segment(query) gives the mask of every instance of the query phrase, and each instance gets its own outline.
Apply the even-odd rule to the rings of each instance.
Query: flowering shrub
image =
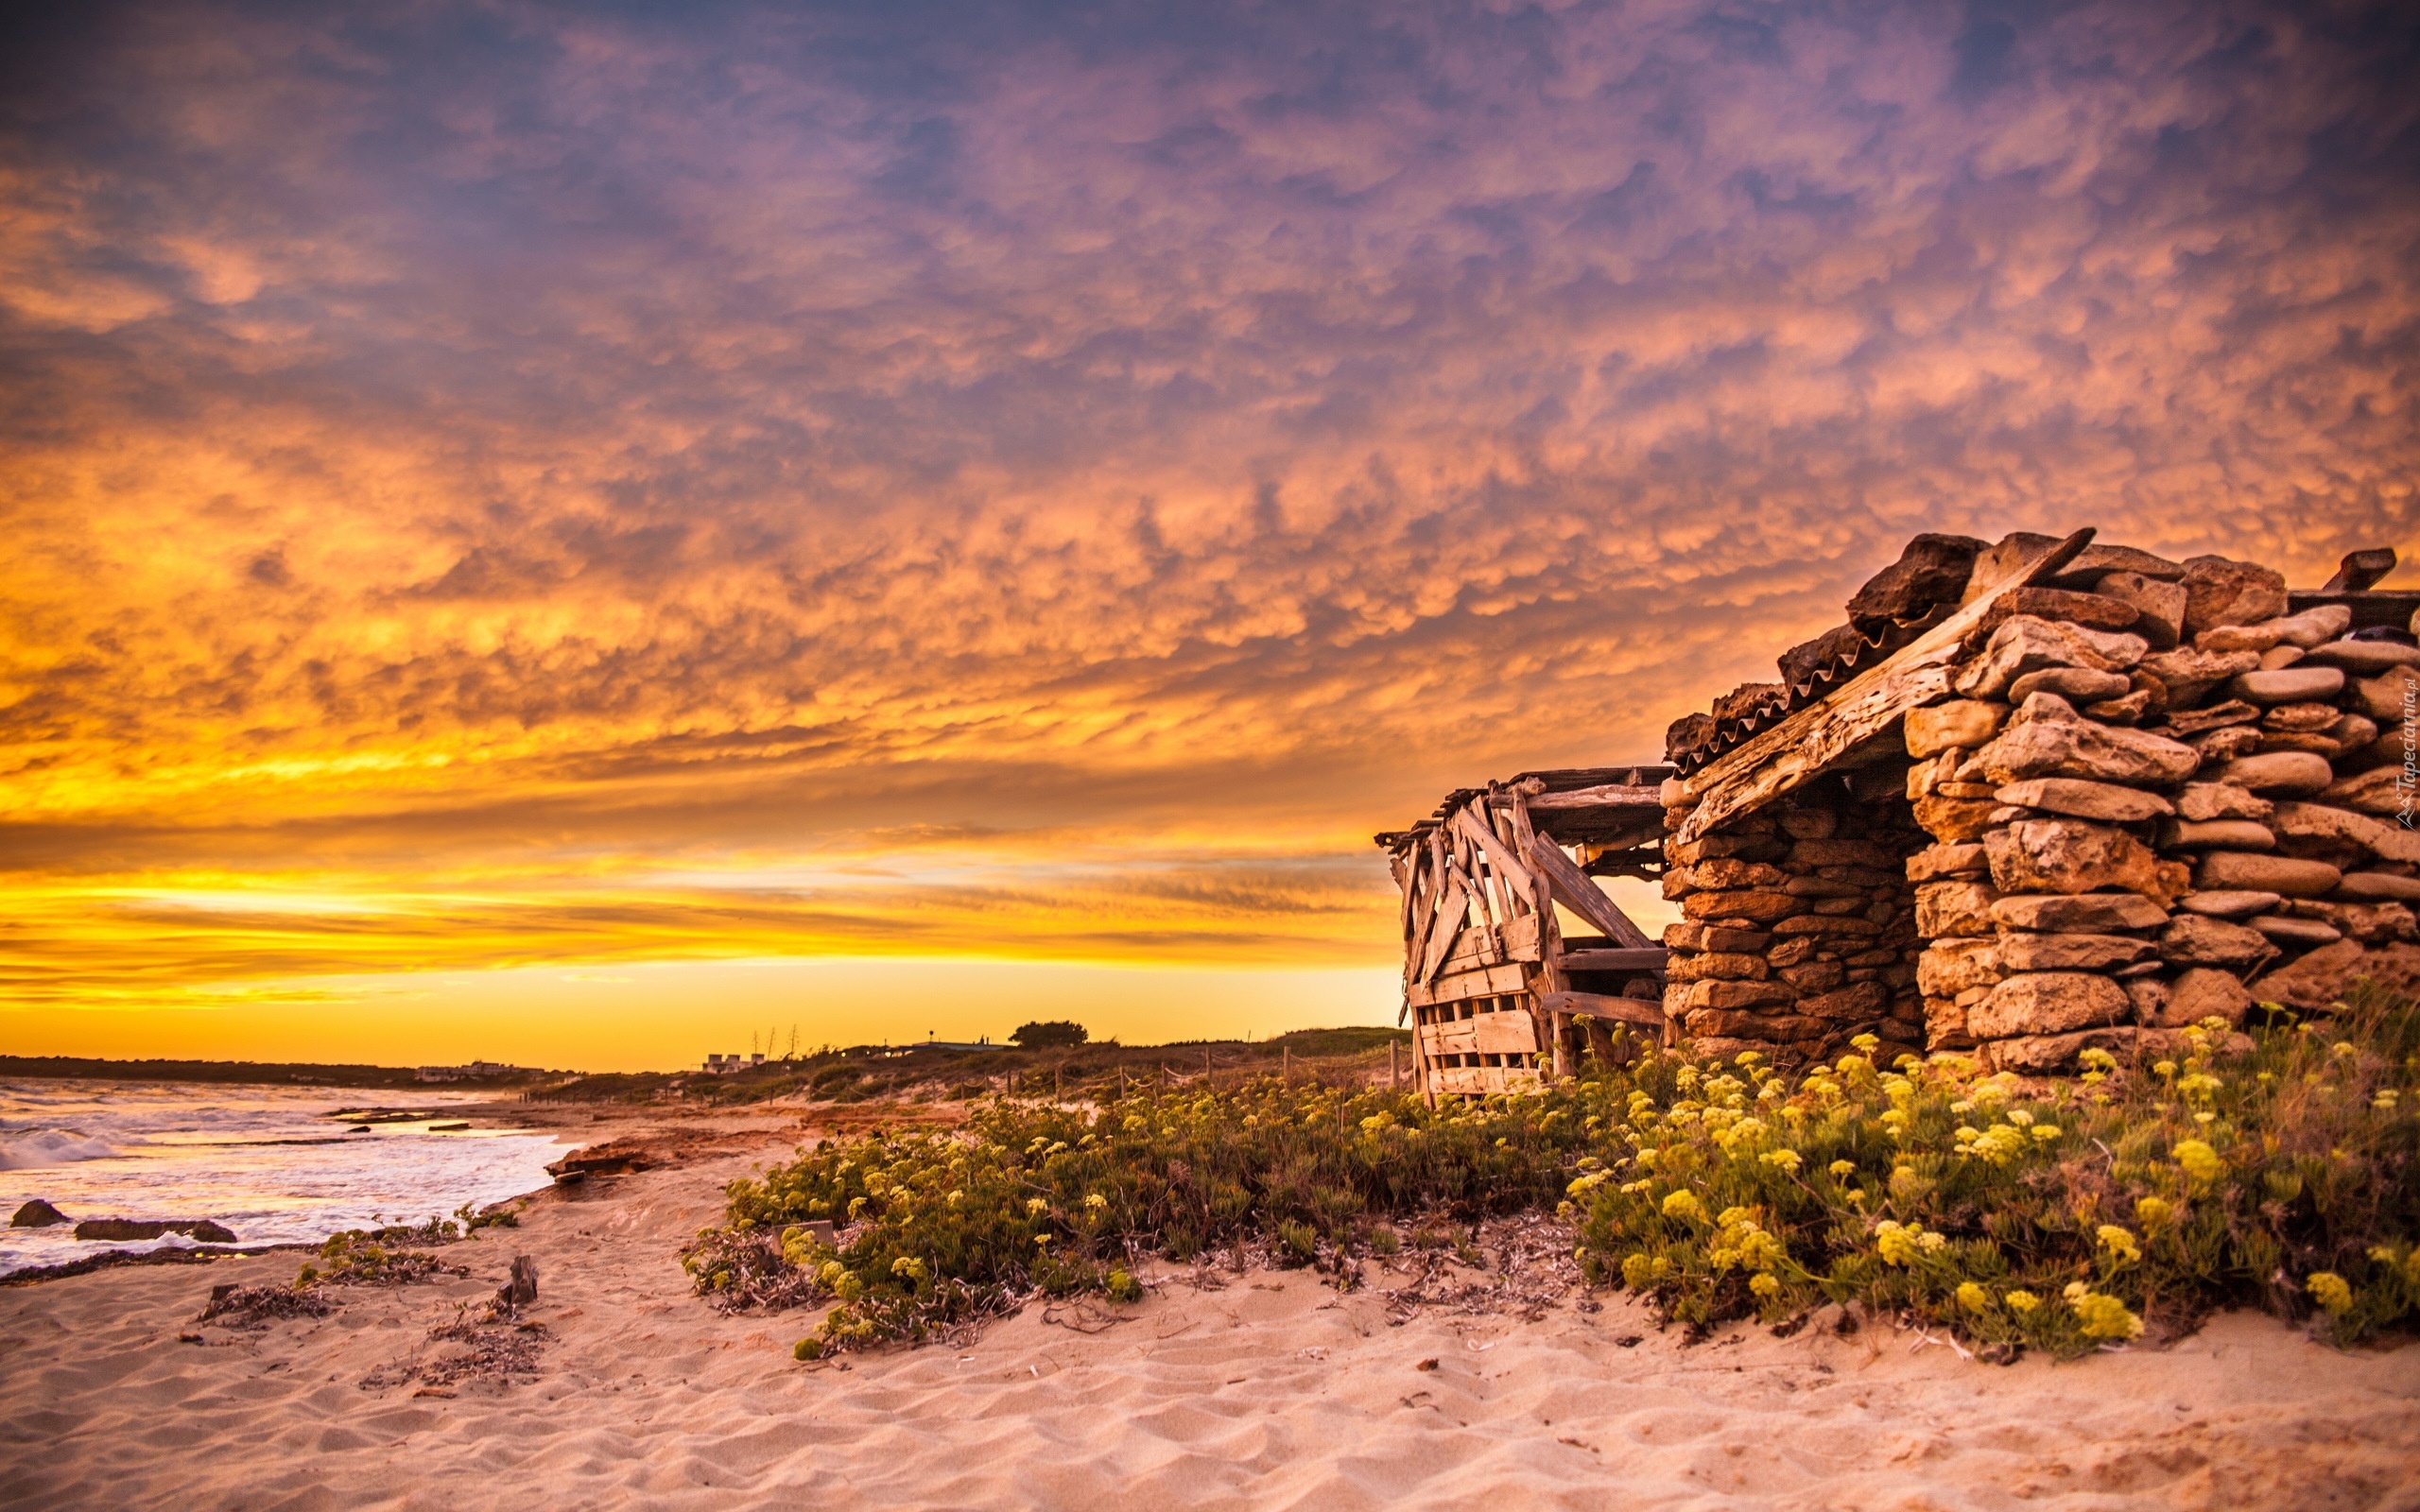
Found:
[[[2216,1306],[2254,1304],[2296,1316],[2315,1308],[2332,1337],[2353,1340],[2420,1312],[2420,1121],[2408,1113],[2420,1040],[2411,1005],[2365,999],[2347,1005],[2327,1034],[2309,1024],[2263,1033],[2249,1055],[2219,1056],[2222,1023],[2187,1031],[2185,1057],[2129,1067],[2096,1052],[2079,1081],[2029,1087],[1953,1056],[1881,1068],[1860,1052],[1787,1077],[1757,1063],[1674,1067],[1671,1096],[1644,1086],[1622,1091],[1621,1153],[1572,1186],[1585,1275],[1651,1292],[1668,1315],[1699,1328],[1751,1314],[1776,1323],[1823,1301],[1855,1301],[1945,1326],[2005,1353],[2028,1346],[2069,1353],[2138,1335],[2149,1318],[2181,1330]]]
[[[2079,1081],[2031,1086],[1954,1057],[1881,1067],[1860,1049],[1793,1074],[1747,1055],[1719,1065],[1656,1052],[1529,1093],[1429,1108],[1409,1094],[1256,1082],[1232,1091],[1167,1095],[1147,1088],[1087,1111],[998,1100],[978,1107],[964,1130],[838,1139],[731,1188],[728,1226],[705,1231],[683,1256],[700,1292],[729,1303],[835,1301],[801,1357],[891,1339],[918,1339],[1046,1294],[1139,1295],[1135,1263],[1148,1253],[1184,1261],[1248,1238],[1271,1242],[1280,1259],[1340,1270],[1353,1255],[1395,1246],[1394,1220],[1440,1209],[1462,1220],[1551,1204],[1574,1228],[1583,1275],[1650,1294],[1667,1316],[1698,1330],[1751,1314],[1779,1324],[1824,1302],[1855,1303],[1947,1328],[2004,1355],[2028,1347],[2072,1354],[2240,1303],[2317,1318],[2333,1338],[2355,1340],[2420,1312],[2420,1120],[2411,1113],[2420,1035],[2411,1005],[2360,1000],[2325,1035],[2310,1026],[2264,1032],[2250,1054],[2221,1056],[2219,1024],[2189,1031],[2182,1060],[2127,1065],[2096,1052]],[[796,1227],[815,1218],[838,1227],[838,1249]]]
[[[728,1226],[702,1233],[683,1258],[701,1293],[734,1298],[779,1290],[764,1273],[769,1263],[814,1280],[808,1296],[838,1303],[801,1349],[803,1358],[887,1339],[911,1339],[1013,1306],[1027,1296],[1098,1292],[1129,1298],[1141,1295],[1132,1267],[1145,1252],[1183,1261],[1245,1238],[1270,1237],[1296,1263],[1332,1265],[1371,1244],[1374,1221],[1440,1207],[1468,1218],[1551,1203],[1585,1137],[1564,1098],[1507,1098],[1427,1109],[1417,1098],[1383,1090],[1291,1089],[1267,1077],[1237,1090],[1170,1096],[1144,1088],[1091,1112],[998,1100],[977,1107],[963,1131],[876,1134],[830,1143],[729,1188]],[[801,1225],[821,1218],[841,1227],[840,1248],[821,1246]]]

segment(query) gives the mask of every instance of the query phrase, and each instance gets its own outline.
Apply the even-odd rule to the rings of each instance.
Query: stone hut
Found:
[[[2065,539],[1921,536],[1847,604],[1845,625],[1779,657],[1780,680],[1742,686],[1671,727],[1666,769],[1632,773],[1620,816],[1599,815],[1603,842],[1524,851],[1530,871],[1653,876],[1685,917],[1665,931],[1660,971],[1636,954],[1613,992],[1577,995],[1547,952],[1494,1006],[1535,1021],[1535,1070],[1564,1062],[1611,1019],[1715,1055],[1754,1049],[1783,1061],[1829,1056],[1858,1033],[1877,1036],[1884,1054],[1958,1052],[2021,1074],[2066,1071],[2087,1047],[2130,1053],[2213,1015],[2240,1025],[2259,1002],[2322,1014],[2362,976],[2400,990],[2419,988],[2420,833],[2415,833],[2415,725],[2420,725],[2420,593],[2374,589],[2396,560],[2393,551],[2356,552],[2322,588],[2294,592],[2270,568],[2209,556],[2182,562],[2094,541],[2089,529]],[[1380,836],[1405,883],[1407,1013],[1428,1006],[1478,919],[1405,862],[1428,831]],[[1545,799],[1558,774],[1539,774],[1476,795],[1509,810]],[[1424,1086],[1474,1091],[1444,1076],[1444,1036],[1422,1028]],[[1654,823],[1637,808],[1652,777]],[[1639,1012],[1654,981],[1659,1019]]]

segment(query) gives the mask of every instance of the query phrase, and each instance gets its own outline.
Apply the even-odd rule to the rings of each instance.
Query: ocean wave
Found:
[[[13,1135],[0,1143],[0,1170],[32,1169],[112,1157],[118,1152],[108,1143],[68,1130],[41,1130],[22,1135]]]

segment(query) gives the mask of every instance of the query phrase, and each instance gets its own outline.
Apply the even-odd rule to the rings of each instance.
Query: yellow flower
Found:
[[[1878,1038],[1869,1033],[1862,1033],[1852,1038],[1850,1042],[1858,1052],[1870,1055],[1880,1043]]]
[[[1027,1204],[1027,1210],[1029,1215],[1037,1215],[1046,1211],[1048,1205],[1046,1199],[1038,1197],[1029,1198]]]
[[[1668,1218],[1686,1221],[1703,1221],[1705,1217],[1703,1207],[1694,1193],[1684,1189],[1668,1194],[1661,1205],[1662,1213]]]
[[[1777,1167],[1786,1174],[1794,1175],[1801,1165],[1801,1158],[1798,1151],[1785,1147],[1765,1153],[1761,1158],[1765,1163]]]
[[[2082,1332],[2087,1338],[2132,1339],[2143,1332],[2143,1323],[2120,1299],[2105,1294],[2088,1293],[2073,1301]]]
[[[2021,1314],[2029,1314],[2039,1306],[2039,1298],[2029,1291],[2014,1290],[2006,1294],[2002,1300],[2011,1311]]]
[[[1832,1160],[1827,1167],[1828,1172],[1837,1178],[1844,1178],[1854,1173],[1856,1167],[1853,1161],[1844,1159]]]
[[[1966,1311],[1979,1313],[1988,1310],[1991,1299],[1987,1290],[1974,1281],[1963,1281],[1957,1287],[1955,1295],[1958,1304]]]
[[[2319,1305],[2331,1314],[2342,1314],[2350,1309],[2354,1299],[2352,1290],[2342,1278],[2335,1273],[2323,1271],[2311,1274],[2306,1280],[2306,1289]]]
[[[1877,1226],[1876,1238],[1878,1256],[1888,1264],[1904,1265],[1911,1263],[1922,1251],[1941,1247],[1941,1235],[1927,1233],[1920,1226],[1904,1226],[1894,1221],[1886,1220]]]
[[[2114,1259],[2122,1263],[2137,1262],[2142,1258],[2135,1237],[2130,1231],[2119,1226],[2104,1224],[2098,1227],[2097,1234],[2100,1246],[2110,1251]]]
[[[2172,1155],[2190,1179],[2198,1186],[2204,1186],[2217,1180],[2226,1171],[2226,1164],[2211,1145],[2203,1141],[2187,1139],[2177,1143],[2172,1149]]]
[[[1759,1297],[1770,1298],[1780,1294],[1783,1288],[1779,1280],[1769,1273],[1759,1272],[1751,1278],[1750,1288],[1753,1294]]]
[[[2137,1200],[2135,1209],[2136,1219],[2148,1230],[2156,1229],[2165,1226],[2172,1220],[2174,1213],[2172,1205],[2159,1196],[2146,1196]]]

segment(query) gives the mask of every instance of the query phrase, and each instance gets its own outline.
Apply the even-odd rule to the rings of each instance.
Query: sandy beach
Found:
[[[1404,1315],[1385,1296],[1408,1278],[1374,1265],[1362,1289],[1342,1297],[1309,1272],[1232,1272],[1209,1288],[1174,1270],[1138,1306],[1030,1308],[965,1343],[796,1365],[789,1350],[812,1314],[721,1316],[692,1296],[675,1257],[682,1241],[719,1215],[719,1185],[786,1148],[799,1130],[775,1109],[714,1120],[617,1119],[596,1130],[653,1139],[677,1163],[539,1194],[521,1223],[441,1251],[471,1273],[409,1286],[332,1289],[333,1313],[247,1329],[197,1322],[215,1284],[290,1281],[301,1258],[289,1252],[198,1265],[133,1267],[0,1290],[0,1503],[10,1507],[337,1508],[906,1506],[1024,1508],[1494,1506],[1808,1508],[2420,1507],[2420,1349],[2340,1353],[2261,1316],[2225,1315],[2174,1347],[1996,1368],[1901,1330],[1812,1327],[1786,1339],[1750,1326],[1691,1347],[1622,1297],[1573,1295],[1534,1320],[1432,1305]],[[518,1253],[540,1268],[534,1330],[475,1324]],[[487,1367],[443,1365],[484,1348]]]

